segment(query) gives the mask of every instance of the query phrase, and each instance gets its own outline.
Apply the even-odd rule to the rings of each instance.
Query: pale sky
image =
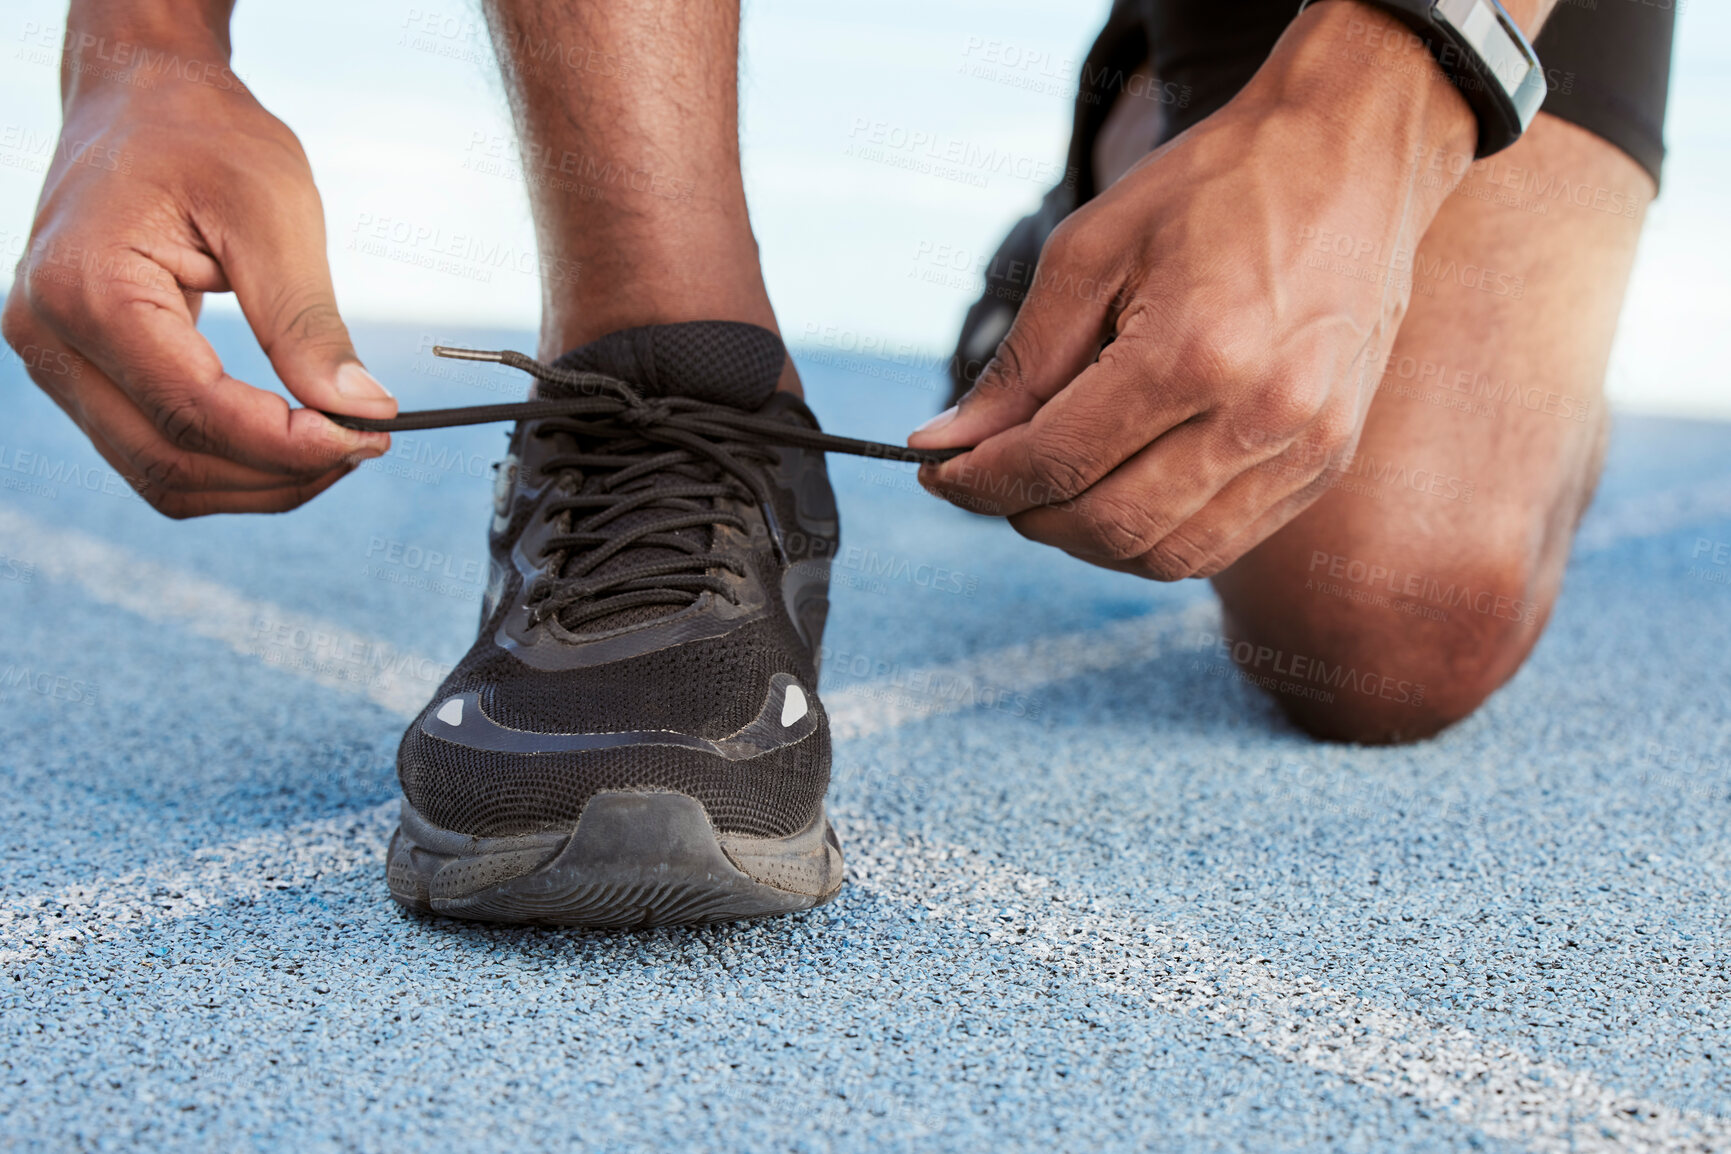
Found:
[[[945,355],[978,283],[977,271],[1014,219],[1034,204],[1062,164],[1071,106],[1065,87],[1105,11],[1104,0],[1076,5],[1009,0],[874,0],[870,3],[748,0],[742,77],[744,157],[754,222],[772,295],[789,341],[824,340]],[[236,71],[303,139],[323,194],[339,302],[351,318],[534,328],[538,311],[537,265],[507,119],[476,7],[461,3],[242,2],[235,22]],[[1722,263],[1731,258],[1731,8],[1693,0],[1681,17],[1672,92],[1666,188],[1649,221],[1610,376],[1612,398],[1626,408],[1731,416],[1731,282]],[[0,23],[0,248],[9,267],[20,249],[58,122],[56,63],[62,4],[10,0]],[[943,156],[999,157],[990,174],[942,164]],[[860,149],[874,134],[901,147]]]

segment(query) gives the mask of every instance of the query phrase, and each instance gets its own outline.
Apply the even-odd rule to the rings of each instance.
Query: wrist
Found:
[[[229,68],[232,49],[228,25],[234,0],[73,0],[68,12],[61,66],[61,83],[63,104],[96,86],[119,84],[144,91],[179,81],[230,89],[242,87]]]
[[[1374,181],[1380,175],[1412,186],[1419,171],[1433,174],[1413,191],[1434,212],[1464,175],[1464,164],[1431,165],[1430,159],[1474,155],[1478,136],[1477,116],[1422,42],[1398,19],[1376,5],[1355,0],[1318,0],[1299,14],[1246,89],[1246,94],[1305,126],[1316,142],[1319,156],[1344,179]]]

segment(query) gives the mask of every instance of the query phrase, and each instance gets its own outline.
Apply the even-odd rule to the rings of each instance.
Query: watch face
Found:
[[[1531,122],[1545,96],[1546,88],[1537,56],[1517,25],[1494,0],[1437,0],[1434,10],[1435,18],[1451,28],[1461,44],[1478,56],[1485,72],[1493,79],[1513,103],[1523,129]]]

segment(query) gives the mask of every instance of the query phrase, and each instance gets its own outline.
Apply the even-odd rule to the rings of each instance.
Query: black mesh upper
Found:
[[[704,643],[691,643],[584,669],[549,671],[534,670],[496,646],[472,667],[469,683],[447,692],[477,691],[486,714],[508,728],[539,731],[600,732],[617,729],[673,729],[714,740],[736,731],[758,715],[773,674],[792,672],[806,685],[812,682],[804,661],[791,663],[786,623],[767,618],[746,622],[727,636]]]
[[[636,327],[614,332],[560,356],[553,364],[566,369],[605,373],[633,383],[646,396],[685,396],[755,411],[771,398],[785,361],[785,349],[777,334],[757,326],[738,322],[704,321]],[[559,388],[543,383],[537,387],[540,396],[558,395]]]
[[[428,738],[415,725],[404,738],[398,774],[405,794],[420,814],[439,827],[475,836],[505,836],[573,826],[591,797],[604,790],[674,791],[700,801],[718,831],[756,837],[785,837],[801,830],[817,816],[828,783],[830,755],[827,725],[797,745],[753,760],[732,762],[697,751],[673,746],[646,746],[573,754],[523,755],[478,751]]]
[[[404,736],[399,752],[399,776],[407,801],[434,826],[474,836],[501,836],[571,826],[596,791],[626,789],[678,791],[701,802],[719,831],[754,836],[787,836],[805,827],[820,813],[831,761],[827,721],[816,698],[816,646],[826,603],[820,596],[802,608],[812,646],[802,640],[781,600],[782,566],[768,546],[737,547],[764,608],[721,636],[660,648],[644,654],[575,669],[541,671],[496,644],[496,632],[509,613],[519,613],[523,582],[511,560],[511,549],[539,505],[518,488],[505,531],[492,536],[493,560],[507,576],[502,597],[482,626],[480,637],[430,701],[421,718],[456,693],[474,691],[491,720],[511,728],[545,732],[592,733],[667,729],[716,740],[737,731],[759,714],[776,673],[792,673],[805,688],[819,722],[816,732],[792,746],[738,763],[684,748],[648,745],[586,753],[519,755],[475,750],[424,734],[419,717]],[[817,423],[800,401],[773,391],[783,355],[778,337],[751,325],[667,325],[615,334],[578,352],[612,348],[579,366],[654,385],[663,396],[671,383],[685,393],[703,356],[711,354],[728,368],[716,377],[733,396],[744,396],[754,377],[762,414],[815,427]],[[834,507],[818,453],[799,471],[763,464],[762,475],[784,528],[833,521]],[[836,537],[802,530],[801,556],[833,557]],[[659,614],[635,628],[663,629],[669,617]],[[760,526],[758,510],[746,506],[743,514]],[[517,446],[529,430],[519,430],[512,439]]]

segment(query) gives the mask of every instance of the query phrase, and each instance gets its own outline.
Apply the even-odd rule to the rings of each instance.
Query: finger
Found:
[[[911,434],[907,444],[920,448],[970,447],[1001,431],[1026,422],[1044,403],[1075,379],[1099,354],[1118,287],[1113,257],[1099,253],[1083,221],[1073,217],[1053,233],[1042,250],[1032,285],[999,349],[961,402]]]
[[[1100,359],[1032,415],[1031,419],[985,439],[967,453],[944,464],[923,468],[920,479],[929,489],[950,499],[990,500],[1001,514],[1012,516],[1041,505],[1062,504],[1075,498],[1164,436],[1197,419],[1205,402],[1164,386],[1176,374],[1170,356],[1127,334],[1101,352]],[[1186,473],[1182,479],[1225,483],[1215,468],[1198,478]],[[1188,437],[1182,443],[1195,449]]]
[[[1011,524],[1025,536],[1095,561],[1133,562],[1200,509],[1243,468],[1242,460],[1223,457],[1215,423],[1204,419],[1178,426],[1139,451],[1073,499],[1058,505],[1040,505],[1011,515]]]
[[[330,472],[329,468],[289,477],[244,466],[224,458],[182,450],[171,444],[127,396],[93,365],[37,325],[8,316],[7,336],[16,344],[33,380],[78,424],[100,454],[145,498],[158,506],[162,494],[202,490],[265,491],[310,481]]]
[[[343,429],[314,411],[292,408],[280,395],[246,385],[227,374],[214,350],[197,330],[181,287],[160,263],[139,248],[111,246],[99,252],[110,273],[100,284],[86,278],[25,277],[32,311],[56,337],[90,361],[137,405],[170,444],[182,450],[227,458],[253,468],[290,477],[322,474],[352,455],[385,451],[389,438]]]
[[[326,235],[322,205],[303,157],[285,158],[287,169],[276,183],[268,212],[259,211],[266,198],[237,198],[220,207],[204,227],[204,238],[224,272],[255,335],[282,383],[307,406],[354,416],[390,418],[398,412],[394,396],[362,366],[337,305],[326,253]]]
[[[319,477],[273,489],[253,491],[233,491],[211,490],[170,493],[156,507],[167,516],[180,519],[223,513],[275,513],[286,512],[306,503],[352,471],[353,466],[343,465]]]
[[[1337,474],[1329,469],[1308,484],[1286,496],[1253,520],[1235,535],[1227,534],[1224,543],[1215,545],[1209,558],[1198,565],[1193,576],[1200,578],[1211,578],[1228,568],[1309,508],[1339,483]]]
[[[1151,452],[1103,481],[1077,501],[1074,516],[1055,509],[1037,509],[1011,522],[1021,533],[1093,561],[1159,580],[1175,580],[1202,575],[1234,546],[1252,547],[1245,530],[1251,526],[1266,526],[1269,533],[1285,521],[1270,515],[1278,509],[1289,519],[1326,487],[1318,484],[1323,462],[1303,450],[1292,448],[1245,470],[1232,470],[1212,493],[1195,489],[1156,518],[1139,515],[1151,491],[1148,468],[1170,476],[1168,453]],[[1201,435],[1210,444],[1217,438]]]

